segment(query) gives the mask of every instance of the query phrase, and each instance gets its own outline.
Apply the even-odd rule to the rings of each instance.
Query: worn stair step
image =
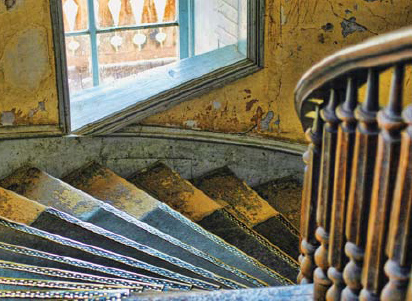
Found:
[[[245,287],[232,281],[223,278],[203,269],[196,267],[181,260],[158,251],[88,223],[83,222],[69,215],[50,207],[46,207],[36,202],[32,201],[13,192],[0,188],[0,216],[19,222],[50,233],[63,236],[86,244],[113,251],[118,254],[131,257],[153,266],[160,267],[193,278],[211,282],[219,286],[237,289]],[[22,214],[22,207],[26,210]]]
[[[130,272],[134,280],[142,281],[150,283],[162,284],[166,287],[177,289],[190,290],[192,284],[188,284],[186,281],[196,282],[196,285],[205,289],[216,289],[217,287],[211,284],[192,279],[182,275],[158,268],[154,268],[153,271],[147,271],[152,268],[147,264],[138,261],[132,258],[124,256],[105,250],[84,244],[59,236],[55,235],[21,224],[16,223],[0,218],[0,240],[2,243],[13,244],[53,254],[57,254],[61,256],[84,260],[99,265],[107,269],[118,269],[122,271]]]
[[[138,242],[153,240],[160,244],[165,243],[171,248],[179,248],[179,251],[188,253],[188,256],[197,256],[165,240],[164,238],[157,235],[158,231],[146,224],[140,222],[121,211],[59,180],[36,168],[22,168],[10,176],[0,182],[0,186],[12,190],[21,195],[38,202],[43,205],[52,207],[80,219]],[[156,268],[156,273],[166,275],[170,278],[174,278],[178,277],[178,281],[186,280],[184,282],[192,284],[196,283],[196,286],[206,289],[217,289],[216,285],[174,273],[164,269]],[[147,270],[151,265],[145,264]]]
[[[163,291],[176,290],[181,290],[188,291],[192,289],[190,285],[168,281],[162,279],[152,278],[120,269],[101,265],[74,258],[54,254],[40,251],[26,247],[0,242],[0,267],[7,269],[11,269],[15,271],[26,271],[26,269],[35,273],[47,274],[51,268],[53,272],[62,270],[70,272],[92,275],[105,281],[111,278],[117,279],[123,283],[135,284],[141,286],[146,290],[154,290],[158,291],[160,286]]]
[[[300,253],[299,244],[299,232],[282,214],[277,211],[266,201],[258,195],[258,193],[248,186],[245,182],[239,179],[227,166],[213,171],[203,176],[193,180],[194,185],[203,191],[210,197],[219,202],[223,201],[231,206],[234,215],[286,253],[297,260]]]
[[[42,299],[75,300],[119,300],[124,297],[130,294],[128,290],[120,289],[118,290],[102,290],[98,291],[90,290],[81,290],[77,291],[67,290],[0,290],[0,298],[9,300],[14,299],[25,299],[27,300]]]
[[[253,187],[253,189],[273,207],[282,214],[299,230],[300,224],[301,202],[303,185],[302,181],[293,176],[287,176]]]
[[[18,278],[36,280],[61,281],[70,282],[78,282],[103,285],[108,286],[114,286],[131,290],[150,292],[162,292],[164,287],[163,285],[145,283],[141,282],[118,278],[114,278],[78,272],[57,268],[45,267],[51,265],[58,266],[64,266],[67,268],[74,268],[68,264],[62,264],[60,258],[56,258],[56,261],[53,261],[53,255],[24,248],[4,244],[0,246],[0,253],[11,259],[18,257],[18,261],[29,262],[37,259],[39,264],[45,264],[43,266],[24,264],[10,261],[0,260],[0,275],[10,278]],[[78,262],[78,265],[85,265],[85,262]],[[35,258],[33,254],[40,255],[39,257]],[[6,248],[1,249],[2,246]]]
[[[130,178],[131,182],[145,190],[159,200],[164,202],[204,228],[245,252],[270,268],[274,269],[278,274],[276,278],[277,284],[295,281],[298,271],[298,266],[297,262],[256,232],[249,228],[226,209],[227,205],[220,204],[216,202],[168,167],[164,164],[159,162],[137,173]],[[272,285],[276,285],[272,278]]]
[[[196,254],[200,254],[199,258],[193,257],[188,258],[178,249],[172,249],[168,248],[169,254],[180,258],[184,258],[193,264],[240,283],[249,287],[253,287],[266,286],[267,284],[232,266],[225,264],[222,260],[215,257],[207,253],[210,249],[210,243],[214,244],[210,237],[196,231],[197,225],[188,220],[175,211],[174,214],[181,217],[177,218],[169,213],[174,210],[169,207],[166,211],[163,207],[168,207],[134,185],[105,167],[95,162],[93,162],[64,178],[63,180],[73,186],[91,195],[96,198],[104,201],[141,221],[153,226],[159,230],[166,232],[171,236],[167,240],[173,242],[180,243],[176,239],[181,240],[180,246],[187,250]],[[230,252],[226,251],[229,256],[233,256]]]
[[[0,290],[34,290],[32,289],[41,290],[95,290],[93,291],[102,290],[108,290],[106,291],[123,289],[131,292],[128,288],[117,286],[111,285],[113,286],[99,284],[95,284],[76,282],[44,280],[45,279],[36,279],[0,277]],[[144,291],[141,287],[138,289],[134,289],[134,292],[140,293]],[[125,297],[125,295],[121,297]]]

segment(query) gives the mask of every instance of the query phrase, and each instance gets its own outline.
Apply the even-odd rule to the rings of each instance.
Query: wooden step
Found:
[[[263,264],[276,271],[277,277],[276,284],[273,283],[273,278],[271,285],[276,285],[290,283],[296,279],[298,271],[298,263],[293,259],[256,232],[251,229],[225,208],[229,205],[216,202],[168,167],[164,164],[159,162],[133,175],[129,180],[134,184],[145,190],[159,200],[164,202],[207,230],[222,238],[227,242],[237,247],[249,255],[256,258]]]
[[[248,186],[245,182],[240,179],[227,167],[222,167],[192,181],[195,185],[209,196],[219,202],[223,202],[229,204],[234,215],[286,253],[297,260],[299,255],[299,232],[282,214],[277,211],[266,201],[258,195],[258,193]]]
[[[111,232],[105,230],[99,227],[81,221],[69,215],[50,207],[46,207],[10,191],[0,188],[0,203],[4,205],[0,209],[0,216],[10,219],[15,216],[15,221],[20,222],[26,221],[26,225],[54,234],[63,236],[89,245],[113,251],[118,254],[131,257],[148,264],[165,269],[193,278],[211,282],[219,286],[238,289],[244,287],[234,282],[218,276],[208,271],[192,265],[179,259],[175,258]],[[27,212],[36,211],[35,219],[26,217],[22,219],[27,214],[18,215],[22,207],[28,209]],[[39,213],[41,206],[43,211]]]
[[[293,176],[287,176],[264,183],[252,188],[274,208],[281,213],[298,229],[300,228],[301,200],[302,198],[302,190],[303,186],[302,181]]]
[[[237,268],[228,265],[223,262],[224,258],[221,254],[218,258],[206,253],[211,249],[210,245],[214,245],[213,238],[196,231],[198,226],[175,211],[173,217],[170,213],[173,209],[155,199],[147,193],[113,172],[97,163],[93,162],[64,178],[64,181],[85,192],[95,197],[108,203],[141,221],[147,223],[161,231],[165,232],[171,236],[168,240],[172,241],[177,239],[183,242],[182,246],[186,249],[197,254],[201,254],[193,264],[240,283],[249,287],[256,287],[268,285],[266,283],[255,278]],[[237,256],[233,252],[227,251],[223,249],[230,256]],[[173,253],[174,256],[185,255],[180,253],[177,254]],[[167,210],[163,208],[168,207]]]

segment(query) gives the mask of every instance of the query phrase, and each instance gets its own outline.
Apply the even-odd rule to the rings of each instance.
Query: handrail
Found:
[[[412,99],[406,98],[403,92],[406,81],[405,70],[412,65],[412,27],[381,36],[341,51],[325,59],[313,67],[302,77],[295,91],[295,105],[305,131],[312,133],[308,150],[304,158],[306,164],[302,207],[301,242],[301,272],[298,282],[303,283],[314,282],[314,295],[316,300],[405,300],[412,262],[412,159],[412,104],[405,109],[403,104],[410,104]],[[384,106],[380,101],[380,75],[389,68],[393,69],[388,101]],[[366,82],[366,91],[363,101],[358,99],[359,87]],[[323,122],[319,125],[319,116]],[[324,100],[319,102],[316,98]]]
[[[365,83],[367,75],[366,68],[378,67],[383,69],[398,62],[412,59],[412,27],[408,27],[403,29],[369,39],[360,44],[346,48],[322,60],[307,71],[300,79],[295,90],[295,108],[305,130],[310,126],[305,120],[305,116],[310,109],[305,109],[305,103],[310,97],[321,98],[327,97],[324,92],[328,90],[327,87],[333,82],[334,86],[344,87],[346,82],[343,76],[355,71],[357,71],[357,80]]]

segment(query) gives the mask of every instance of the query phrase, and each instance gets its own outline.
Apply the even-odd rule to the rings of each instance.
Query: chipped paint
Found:
[[[58,105],[55,74],[50,12],[48,0],[0,0],[0,7],[0,122],[0,126],[50,124],[58,124]]]
[[[190,101],[181,104],[165,112],[150,117],[142,122],[147,125],[169,125],[173,127],[183,127],[186,120],[198,121],[197,127],[202,130],[231,133],[245,133],[295,141],[305,142],[302,128],[294,110],[294,89],[300,77],[316,62],[346,46],[358,43],[369,37],[410,25],[412,21],[412,2],[407,0],[370,2],[351,0],[334,1],[330,0],[310,0],[306,1],[296,0],[266,0],[266,29],[265,42],[266,52],[264,69],[260,72]],[[358,29],[344,37],[341,31],[341,23],[355,16],[357,22],[368,30]],[[262,129],[262,121],[269,111],[275,112],[275,116],[267,130]],[[218,100],[222,104],[221,108],[209,112],[205,109]],[[246,103],[253,99],[259,100],[249,111]],[[412,88],[408,88],[404,91],[411,94]],[[381,95],[389,95],[386,88]]]
[[[183,103],[163,113],[157,114],[146,119],[142,124],[194,128],[208,131],[255,134],[294,141],[305,141],[299,121],[293,108],[293,92],[297,82],[303,73],[319,60],[345,46],[356,44],[368,37],[402,27],[411,24],[412,3],[407,0],[394,1],[354,0],[344,0],[337,2],[329,0],[279,0],[266,0],[266,28],[265,41],[266,53],[264,70],[219,89],[214,90],[203,96]],[[51,124],[58,124],[58,105],[56,89],[49,0],[0,0],[0,116],[2,125]],[[24,40],[23,45],[31,40],[21,38],[31,30],[37,31],[35,44],[40,45],[41,50],[36,55],[40,56],[42,64],[29,58],[15,64],[16,70],[31,70],[29,83],[35,90],[28,91],[26,84],[19,80],[16,84],[14,71],[5,70],[6,57],[12,56],[13,48],[10,41]],[[262,119],[271,111],[282,117],[282,126],[276,131],[262,129]],[[246,103],[252,99],[259,99],[259,106],[254,105],[248,112]],[[44,102],[45,110],[37,110],[39,102]],[[42,65],[37,71],[31,68],[32,64]],[[27,51],[32,46],[24,45],[21,49]],[[336,29],[339,23],[344,27],[341,31]],[[31,22],[26,22],[28,15]],[[405,93],[412,93],[410,88]],[[333,30],[328,24],[334,25]],[[389,90],[384,90],[384,96]]]
[[[364,26],[356,22],[356,18],[354,17],[352,17],[348,20],[344,20],[341,22],[342,32],[342,36],[345,37],[356,32],[363,32],[367,30],[368,29]]]
[[[45,209],[45,207],[13,192],[0,187],[0,216],[16,222],[22,223],[28,225],[32,224],[39,216]]]
[[[130,180],[134,184],[140,187],[144,188],[144,190],[152,194],[159,200],[167,204],[193,221],[200,221],[207,216],[220,209],[223,208],[222,204],[219,204],[205,194],[163,163],[159,162],[151,166],[134,175]]]

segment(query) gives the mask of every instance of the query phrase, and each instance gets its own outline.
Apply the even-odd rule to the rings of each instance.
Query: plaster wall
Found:
[[[367,38],[412,24],[412,2],[408,0],[304,0],[266,0],[265,66],[262,71],[193,100],[181,104],[167,111],[150,117],[143,121],[143,124],[169,126],[230,133],[247,133],[300,142],[305,142],[299,121],[294,110],[294,89],[299,79],[307,69],[326,56],[347,46],[358,43]],[[381,93],[384,103],[388,94],[390,71],[382,77],[381,82],[386,84],[382,85]],[[412,89],[408,86],[407,93]],[[406,82],[410,82],[410,75]]]
[[[338,1],[326,0],[266,0],[266,48],[265,67],[262,71],[200,97],[181,104],[165,112],[147,118],[142,124],[186,128],[228,133],[247,133],[299,142],[304,141],[302,131],[293,106],[293,91],[298,80],[305,70],[324,57],[348,45],[357,43],[369,37],[412,24],[412,2],[408,0],[342,0]],[[56,88],[49,0],[0,0],[0,127],[21,125],[58,124],[58,105]],[[388,91],[384,87],[383,96]]]
[[[57,125],[59,121],[57,94],[50,13],[48,0],[0,0],[0,126],[33,125]]]

